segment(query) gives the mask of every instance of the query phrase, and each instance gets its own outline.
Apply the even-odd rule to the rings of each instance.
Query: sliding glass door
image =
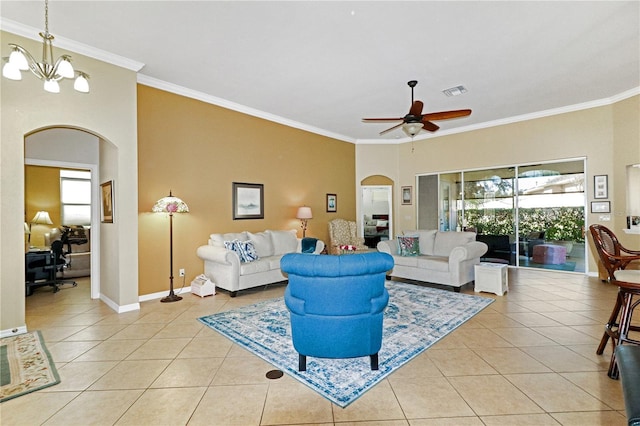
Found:
[[[445,173],[418,177],[418,223],[424,229],[434,229],[436,224],[441,231],[471,230],[476,232],[478,240],[486,243],[490,249],[482,260],[518,266],[567,271],[585,272],[585,188],[584,159],[557,162]],[[436,190],[438,210],[433,209]],[[432,225],[424,228],[424,224]]]
[[[464,172],[464,229],[474,230],[477,234],[477,240],[485,242],[489,246],[489,250],[485,257],[487,261],[516,265],[517,260],[516,233],[514,203],[514,190],[515,174],[514,167],[472,171]]]
[[[518,167],[518,220],[520,240],[520,266],[580,272],[585,272],[585,242],[584,233],[585,180],[583,160],[572,161],[525,166]]]

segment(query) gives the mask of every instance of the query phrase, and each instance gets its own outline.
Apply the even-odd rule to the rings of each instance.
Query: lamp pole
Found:
[[[174,278],[173,273],[173,212],[169,211],[170,225],[170,290],[169,294],[165,298],[161,299],[161,302],[173,302],[177,301],[182,300],[182,296],[175,295],[174,290],[173,282]]]

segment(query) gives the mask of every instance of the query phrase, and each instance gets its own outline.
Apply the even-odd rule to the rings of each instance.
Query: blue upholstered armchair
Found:
[[[285,292],[285,302],[290,312],[293,344],[299,355],[299,371],[306,371],[306,356],[325,358],[348,358],[370,356],[372,370],[378,370],[378,355],[382,342],[383,311],[388,304],[389,296],[384,284],[386,273],[394,267],[393,257],[385,253],[372,252],[337,256],[327,255],[317,256],[302,254],[286,254],[281,260],[281,270],[288,274],[289,282]]]

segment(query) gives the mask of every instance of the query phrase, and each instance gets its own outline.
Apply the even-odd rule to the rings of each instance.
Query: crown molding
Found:
[[[54,34],[56,47],[76,53],[133,71],[137,73],[143,68],[145,64],[140,62],[93,47],[73,40],[58,36]],[[41,42],[42,40],[38,34],[43,30],[32,27],[4,18],[0,18],[0,30],[15,34],[25,38]]]
[[[335,133],[269,113],[239,104],[201,92],[138,73],[138,83],[144,85],[152,87],[172,93],[184,96],[252,116],[270,121],[323,136],[351,143],[356,143],[355,139],[347,136]]]

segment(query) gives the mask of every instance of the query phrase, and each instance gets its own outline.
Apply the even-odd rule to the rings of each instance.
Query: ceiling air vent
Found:
[[[467,92],[467,90],[464,86],[460,85],[442,91],[447,97],[457,96]]]

